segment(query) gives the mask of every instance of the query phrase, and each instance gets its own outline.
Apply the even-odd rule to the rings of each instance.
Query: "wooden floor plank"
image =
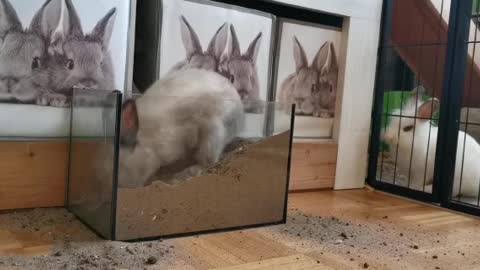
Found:
[[[327,266],[322,265],[316,260],[310,257],[306,256],[302,254],[298,254],[289,256],[277,258],[251,263],[244,264],[228,267],[216,268],[211,270],[273,270],[271,269],[280,270],[330,270],[334,269]]]
[[[270,227],[181,238],[169,240],[168,245],[175,245],[175,260],[164,264],[150,266],[146,269],[193,270],[310,270],[337,269],[346,270],[367,269],[412,270],[435,269],[480,270],[480,258],[477,253],[480,248],[480,222],[478,218],[411,201],[369,190],[355,190],[351,191],[327,191],[290,194],[289,203],[289,218],[287,224]],[[20,213],[15,213],[10,219],[0,214],[0,255],[15,255],[19,257],[51,254],[58,239],[73,239],[78,242],[89,242],[91,238],[82,238],[81,233],[86,230],[78,223],[56,224],[54,220],[44,227],[32,222],[39,231],[33,230],[23,231],[22,227],[15,227]],[[0,264],[0,270],[11,269],[23,269],[6,266]],[[341,232],[346,232],[345,239],[341,237]],[[132,269],[119,266],[115,269]],[[9,220],[13,221],[11,225],[4,223]]]

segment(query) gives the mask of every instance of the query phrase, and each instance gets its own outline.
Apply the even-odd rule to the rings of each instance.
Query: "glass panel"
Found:
[[[135,107],[137,111],[139,132],[135,135],[136,125],[132,125],[131,119],[136,119],[133,104],[129,102],[123,105],[121,142],[119,160],[119,177],[116,234],[118,240],[128,240],[181,234],[279,222],[283,221],[285,212],[288,171],[291,137],[291,109],[285,108],[276,103],[264,103],[265,111],[261,114],[244,113],[244,126],[238,125],[244,110],[237,111],[233,109],[239,106],[239,101],[213,99],[205,106],[205,100],[183,97],[164,96],[160,99],[137,97]],[[266,118],[274,121],[268,121],[271,125],[266,125]],[[217,103],[222,105],[215,109]]]
[[[73,94],[72,103],[71,145],[68,193],[68,206],[71,211],[98,233],[106,238],[112,238],[112,209],[113,205],[112,196],[114,174],[115,138],[117,103],[122,97],[115,92],[94,90],[96,91],[79,90],[75,89]]]
[[[448,25],[450,12],[450,5],[451,1],[441,0],[393,0],[391,13],[391,24],[389,27],[389,34],[386,46],[408,46],[424,44],[436,44],[438,43],[445,44],[447,40]]]
[[[442,81],[445,45],[421,45],[417,46],[384,48],[381,57],[383,57],[382,76],[378,86],[384,94],[381,139],[377,169],[377,180],[379,181],[430,193],[432,189],[437,134],[439,101],[442,88]]]

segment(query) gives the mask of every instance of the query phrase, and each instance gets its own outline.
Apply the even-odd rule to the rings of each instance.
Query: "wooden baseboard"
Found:
[[[64,206],[65,188],[68,164],[68,140],[53,141],[30,142],[26,141],[0,141],[0,211],[29,208]],[[325,189],[330,189],[334,187],[337,152],[337,144],[329,141],[324,143],[295,143],[292,150],[292,165],[290,185],[290,191],[295,191]]]
[[[290,183],[289,191],[293,191],[308,190],[331,189],[334,187],[338,145],[333,142],[318,142],[313,143],[304,142],[300,143],[294,143],[292,151],[292,157]]]
[[[67,175],[68,151],[68,141],[64,140],[57,140],[55,141],[40,141],[36,142],[22,141],[0,141],[0,210],[9,210],[29,208],[64,206],[65,187]]]

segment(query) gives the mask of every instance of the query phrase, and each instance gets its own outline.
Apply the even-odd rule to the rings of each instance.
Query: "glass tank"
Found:
[[[273,102],[263,102],[261,113],[234,113],[234,101],[223,100],[221,110],[215,110],[215,104],[211,102],[211,108],[203,110],[201,106],[190,106],[201,102],[193,98],[165,96],[160,104],[152,104],[153,100],[137,97],[130,99],[122,98],[121,92],[107,92],[76,90],[73,97],[70,162],[68,193],[68,209],[104,238],[118,240],[134,240],[147,239],[283,223],[285,223],[292,137],[293,109]]]

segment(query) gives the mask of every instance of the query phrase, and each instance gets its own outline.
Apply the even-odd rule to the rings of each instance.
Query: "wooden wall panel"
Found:
[[[0,141],[0,210],[9,210],[27,208],[64,206],[65,188],[67,175],[68,153],[68,141],[64,140],[33,142],[23,141]]]
[[[331,142],[318,143],[294,143],[292,151],[292,163],[290,179],[290,191],[308,190],[317,189],[330,189],[334,187],[338,144]]]
[[[0,210],[9,210],[31,208],[64,206],[68,162],[68,141],[60,141],[31,142],[21,141],[1,141],[0,146]],[[334,187],[337,153],[337,144],[329,142],[323,143],[295,143],[292,150],[292,165],[290,185],[290,191],[318,189],[330,189]]]

